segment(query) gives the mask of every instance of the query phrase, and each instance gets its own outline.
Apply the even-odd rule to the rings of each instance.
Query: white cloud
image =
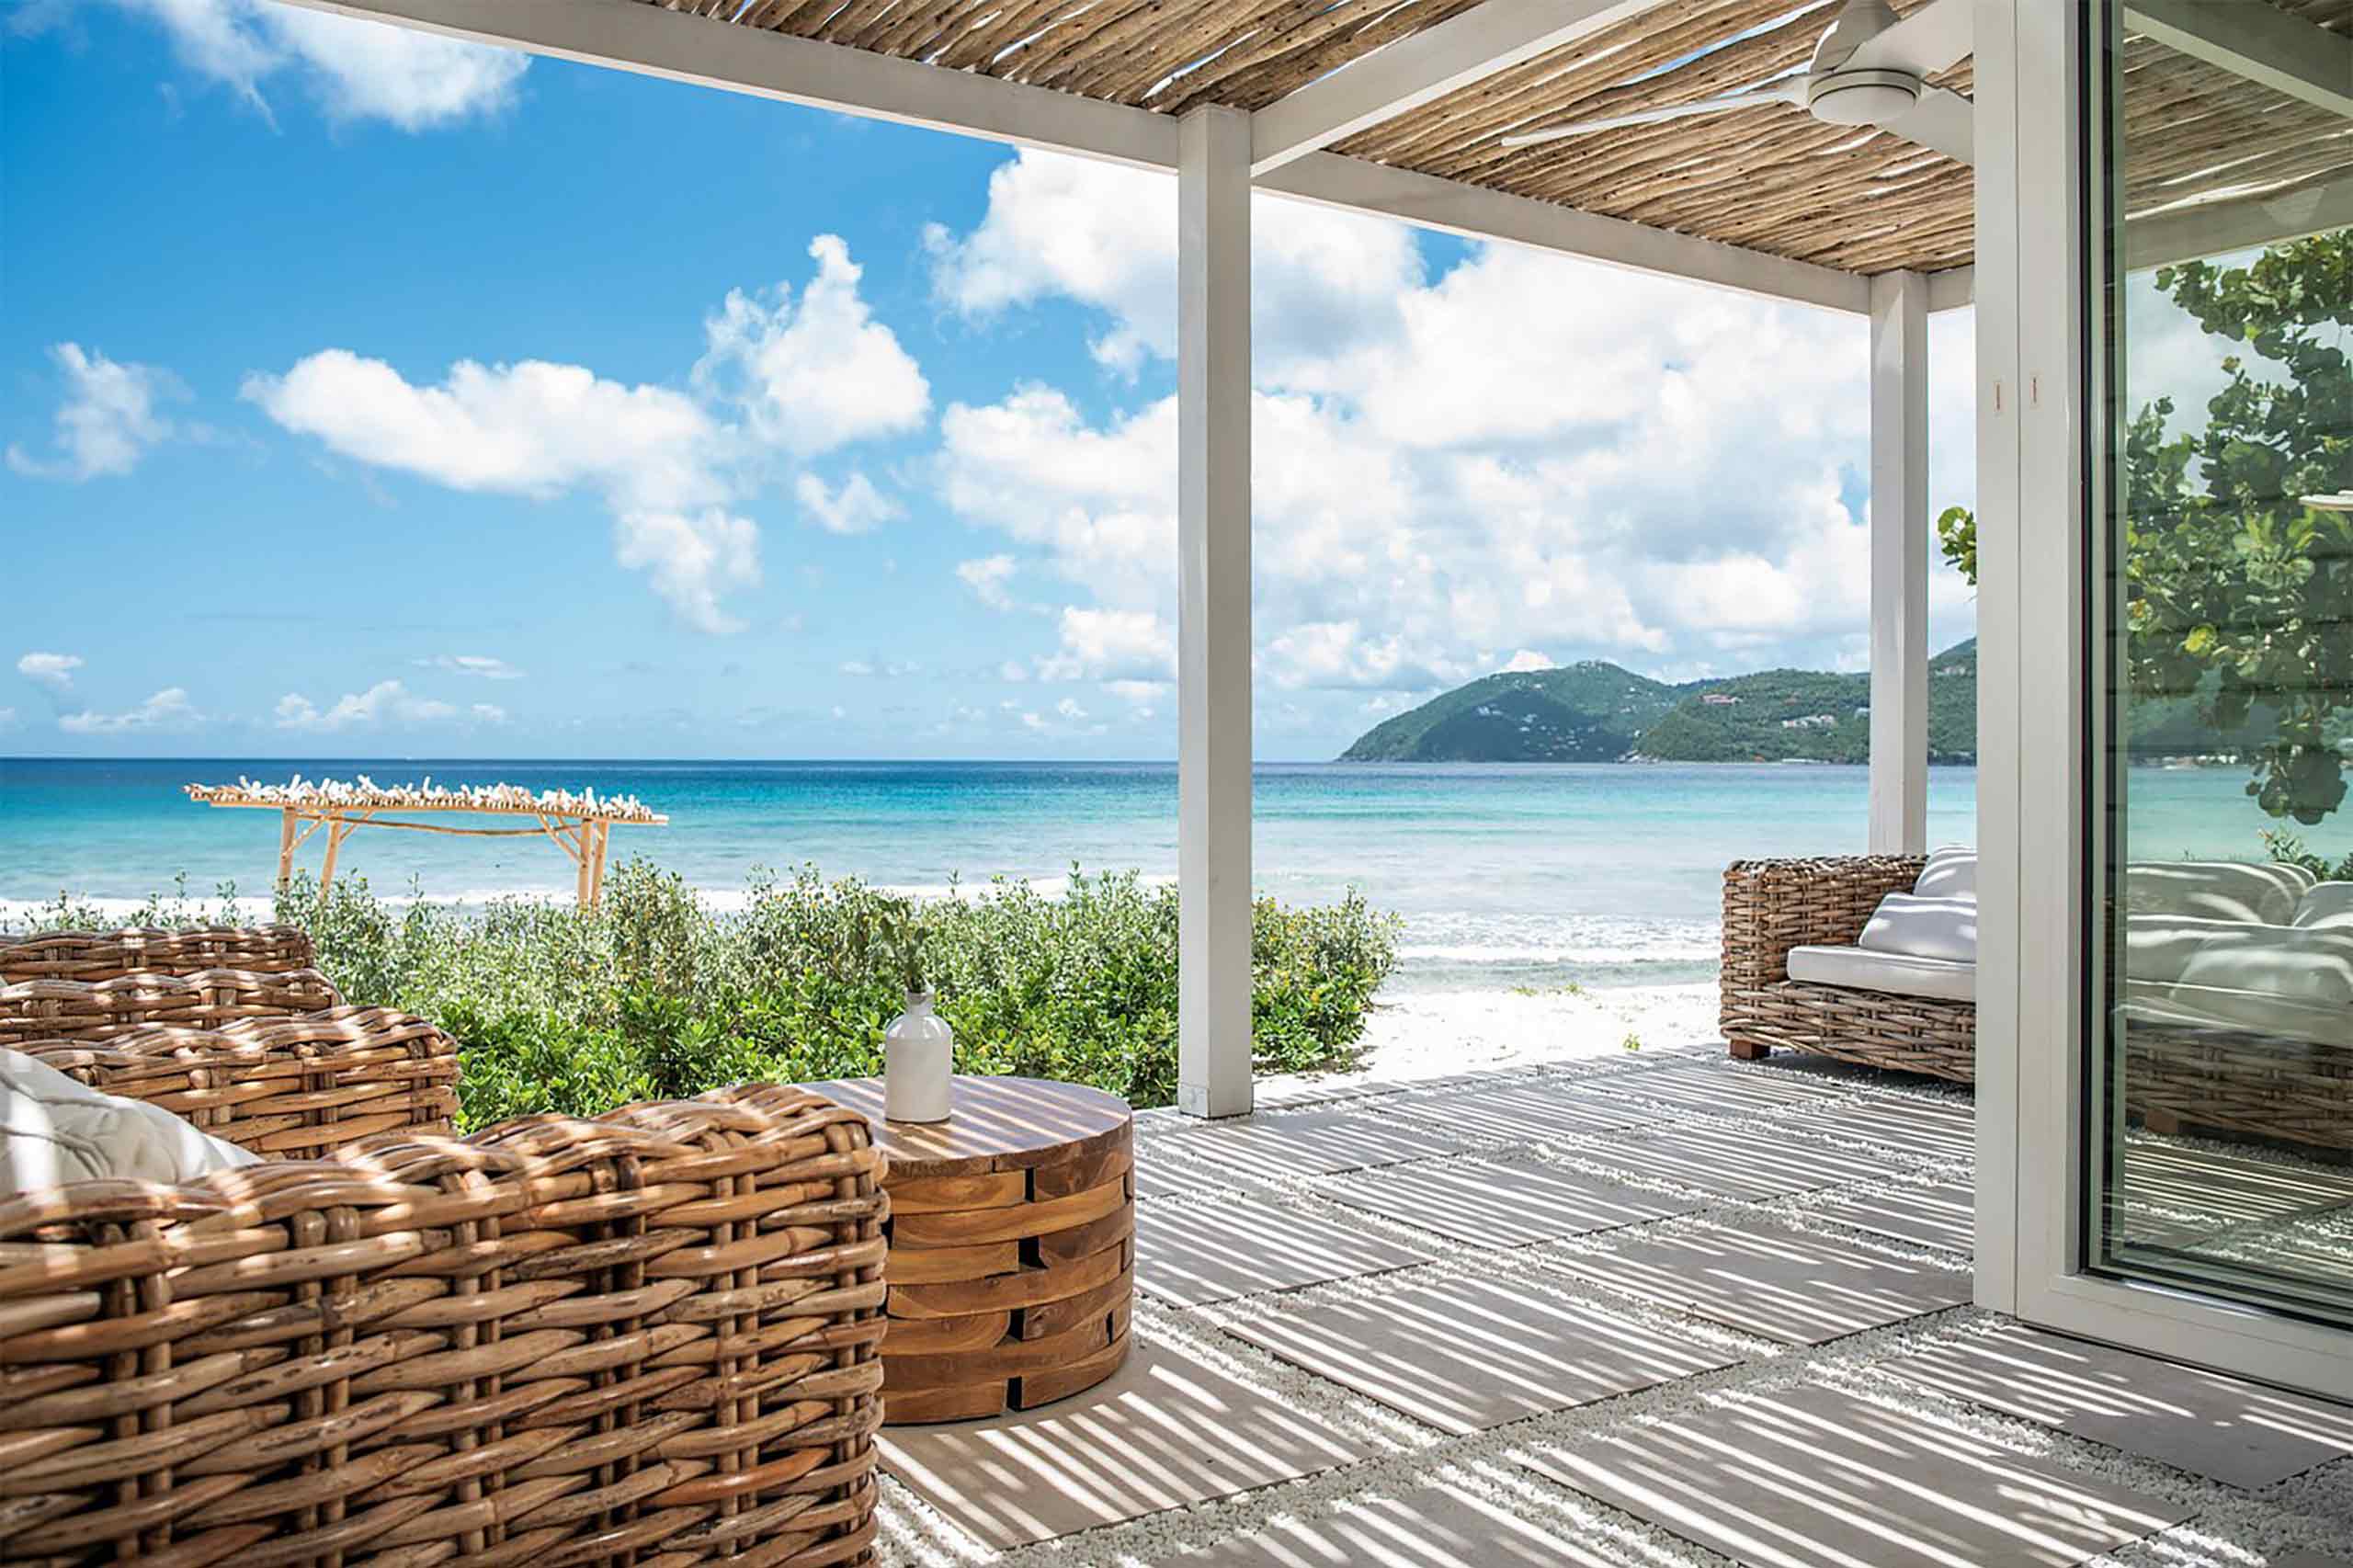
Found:
[[[445,653],[415,660],[415,664],[420,667],[435,668],[460,675],[501,681],[524,678],[525,673],[500,658],[491,656]]]
[[[1173,683],[1157,680],[1115,679],[1103,683],[1103,687],[1109,695],[1130,706],[1131,717],[1140,720],[1150,719],[1173,688]]]
[[[1169,586],[1176,547],[1174,503],[1176,407],[1169,398],[1092,427],[1066,394],[1035,385],[1021,387],[1001,403],[979,408],[955,403],[941,417],[942,444],[933,474],[947,505],[970,519],[999,529],[1018,542],[1044,547],[1052,570],[1111,602],[1158,607]]]
[[[819,235],[808,247],[818,269],[796,303],[783,283],[756,295],[731,290],[720,312],[706,321],[707,352],[695,369],[696,384],[743,406],[752,431],[762,442],[805,460],[856,441],[919,429],[929,408],[929,385],[889,327],[874,320],[857,286],[862,275],[838,235]]]
[[[704,410],[686,395],[651,384],[631,387],[600,378],[583,367],[533,360],[493,367],[460,359],[438,386],[412,385],[390,363],[329,348],[299,360],[284,376],[248,376],[243,392],[285,428],[316,437],[345,456],[380,466],[404,470],[452,488],[550,498],[584,483],[609,490],[620,505],[641,507],[693,506],[721,499],[726,488],[712,470],[720,430]]]
[[[475,703],[471,706],[470,711],[472,718],[479,722],[499,724],[507,723],[509,716],[506,710],[499,705],[487,703]]]
[[[71,687],[74,671],[83,666],[85,661],[78,655],[37,651],[25,653],[17,660],[16,667],[20,676],[59,692],[66,691]]]
[[[1016,570],[1016,562],[1009,554],[996,554],[989,557],[961,562],[955,568],[956,574],[983,605],[997,610],[1010,610],[1016,607],[1006,586]]]
[[[1276,324],[1279,347],[1255,356],[1253,559],[1258,673],[1279,689],[1367,693],[1321,710],[1337,729],[1365,703],[1455,683],[1509,661],[1614,658],[1639,669],[1852,662],[1868,616],[1868,325],[1859,317],[1768,302],[1507,246],[1479,247],[1427,281],[1396,227],[1361,221],[1388,238],[1357,255],[1297,242],[1270,265],[1264,247],[1302,209],[1271,199],[1255,206],[1260,267],[1323,283],[1318,312]],[[1173,398],[1093,416],[1061,390],[1030,383],[985,404],[950,404],[929,476],[949,509],[1024,550],[1024,574],[1059,577],[1080,590],[1039,674],[1054,678],[1124,679],[1084,615],[1165,628],[1176,619],[1176,409]],[[969,234],[930,236],[941,299],[977,320],[1033,301],[1064,298],[1104,312],[1108,342],[1159,356],[1173,347],[1173,247],[1159,235],[1157,177],[1024,156],[997,171],[986,216]],[[1970,502],[1973,493],[1969,322],[1963,312],[1938,316],[1931,331],[1933,505]],[[1930,596],[1939,642],[1968,632],[1968,590],[1940,567]]]
[[[1172,627],[1153,612],[1091,608],[1074,606],[1063,608],[1059,620],[1060,651],[1038,662],[1039,677],[1049,680],[1165,679],[1174,674],[1175,641]]]
[[[131,710],[108,714],[91,710],[62,716],[57,722],[61,730],[76,734],[115,734],[152,729],[186,729],[203,723],[203,716],[193,708],[184,688],[175,687],[162,689]]]
[[[301,83],[333,119],[378,119],[412,131],[494,114],[512,103],[529,58],[520,53],[369,21],[303,10],[263,0],[120,0],[131,9],[147,12],[163,23],[183,64],[231,89],[267,118],[264,84],[287,76]]]
[[[926,230],[937,297],[966,316],[983,320],[1049,297],[1071,298],[1102,312],[1108,324],[1090,346],[1098,362],[1132,376],[1148,358],[1175,357],[1176,326],[1176,188],[1173,176],[1064,155],[1024,151],[992,173],[986,216],[972,233],[959,237],[938,224]],[[1301,354],[1315,354],[1339,325],[1360,332],[1392,310],[1397,298],[1422,279],[1418,252],[1404,226],[1360,214],[1271,199],[1253,203],[1253,356],[1260,375],[1279,378]]]
[[[160,367],[119,362],[71,341],[53,345],[49,353],[64,381],[64,393],[54,417],[54,459],[40,459],[13,443],[6,450],[9,468],[27,476],[77,482],[131,472],[148,450],[174,435],[175,424],[157,411],[160,401],[187,399],[188,392],[176,376]]]
[[[913,662],[881,661],[852,659],[837,665],[838,674],[854,678],[900,678],[921,673],[921,665]]]
[[[1502,673],[1516,673],[1540,671],[1555,667],[1555,661],[1546,654],[1534,649],[1521,648],[1502,667]]]
[[[753,521],[713,506],[693,513],[662,510],[622,510],[616,515],[613,527],[617,562],[625,568],[646,571],[655,589],[688,623],[706,632],[724,634],[741,631],[744,622],[721,608],[720,596],[731,588],[755,586],[761,581],[758,528]]]
[[[412,385],[391,364],[330,348],[301,359],[284,376],[248,376],[243,392],[286,429],[317,437],[334,451],[376,466],[405,472],[454,489],[550,499],[577,488],[597,491],[614,514],[615,550],[620,565],[646,572],[658,593],[691,625],[716,633],[740,625],[720,607],[722,594],[759,583],[757,525],[725,509],[734,485],[724,471],[728,434],[698,403],[680,392],[652,385],[623,386],[580,367],[533,360],[493,367],[460,360],[439,385]]]
[[[358,693],[347,694],[324,711],[300,693],[288,693],[276,706],[274,717],[278,728],[313,732],[328,732],[392,723],[406,725],[437,722],[455,718],[460,710],[449,702],[419,697],[408,691],[399,679],[385,679]],[[473,710],[478,719],[494,715],[502,722],[506,713],[493,705],[480,704]]]
[[[16,724],[17,718],[17,709],[11,707],[0,708],[0,729],[12,728]]]
[[[640,572],[688,624],[713,633],[742,630],[725,597],[761,583],[760,528],[740,507],[773,477],[779,454],[794,462],[858,441],[920,427],[928,406],[928,385],[889,328],[874,322],[857,288],[860,274],[839,238],[823,234],[810,247],[818,270],[796,304],[783,284],[758,300],[735,290],[706,325],[707,351],[690,374],[694,392],[606,380],[584,366],[532,360],[490,366],[460,359],[438,384],[413,383],[389,363],[335,347],[305,357],[281,376],[249,375],[242,392],[286,429],[314,437],[341,455],[460,490],[550,499],[579,490],[599,494],[612,514],[616,560]],[[798,500],[820,526],[839,533],[864,532],[902,511],[858,472],[836,488],[787,465]]]
[[[894,500],[881,494],[862,472],[855,472],[835,490],[829,490],[823,479],[813,473],[803,473],[796,480],[795,494],[803,512],[827,532],[844,536],[866,533],[904,515],[904,508]]]
[[[1087,716],[1086,710],[1074,699],[1064,698],[1056,704],[1056,712],[1064,719],[1074,722],[1084,721]]]

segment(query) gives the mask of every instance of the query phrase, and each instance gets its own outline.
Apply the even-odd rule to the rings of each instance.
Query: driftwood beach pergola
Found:
[[[618,823],[665,826],[668,819],[631,796],[598,797],[593,790],[532,791],[508,784],[449,788],[433,785],[429,778],[420,785],[384,787],[362,776],[356,782],[295,779],[285,785],[263,785],[242,779],[231,786],[186,785],[190,800],[214,807],[276,810],[282,817],[277,883],[280,891],[290,883],[295,852],[323,827],[327,835],[318,889],[323,898],[332,883],[342,842],[362,825],[475,837],[545,835],[575,862],[577,907],[592,909],[600,898],[610,827]],[[404,819],[418,813],[494,815],[534,818],[536,826],[480,827]]]

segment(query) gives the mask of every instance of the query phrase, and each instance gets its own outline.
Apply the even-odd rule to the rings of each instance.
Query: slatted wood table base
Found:
[[[1132,1120],[1125,1102],[1095,1089],[1033,1079],[960,1076],[954,1082],[950,1121],[936,1125],[887,1122],[880,1079],[815,1085],[816,1091],[867,1115],[889,1157],[888,1330],[882,1346],[886,1426],[981,1418],[1036,1407],[1083,1391],[1114,1374],[1127,1358],[1133,1271]]]

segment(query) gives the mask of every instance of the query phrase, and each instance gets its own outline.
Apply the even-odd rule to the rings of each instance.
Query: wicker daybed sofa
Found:
[[[2200,975],[2162,966],[2180,963],[2181,933],[2190,934],[2189,951],[2242,932],[2253,943],[2353,943],[2353,907],[2331,911],[2330,895],[2347,885],[2302,881],[2304,903],[2323,905],[2320,920],[2276,911],[2245,918],[2233,898],[2213,898],[2193,886],[2186,896],[2157,884],[2208,873],[2208,863],[2163,863],[2127,869],[2127,897],[2137,901],[2125,924],[2132,974],[2120,1008],[2124,1020],[2126,1114],[2150,1130],[2251,1137],[2341,1156],[2353,1152],[2353,1007],[2326,995],[2328,981],[2304,999],[2233,986],[2185,983]],[[1732,1055],[1755,1061],[1784,1048],[1883,1068],[1972,1082],[1975,1037],[1973,863],[1964,881],[1968,917],[1942,959],[1859,949],[1867,927],[1893,894],[1915,905],[1941,892],[1932,857],[1870,856],[1736,861],[1725,871],[1720,1022]],[[2258,893],[2297,904],[2291,869],[2211,863],[2212,872],[2280,883]],[[1824,976],[1852,977],[1865,983],[1831,983]],[[1792,954],[1807,960],[1792,977]]]
[[[0,1042],[108,1093],[172,1108],[229,1143],[273,1157],[177,1183],[82,1180],[0,1199],[0,1561],[66,1564],[140,1561],[177,1565],[689,1564],[714,1562],[802,1568],[870,1561],[884,1314],[881,1160],[862,1118],[799,1087],[758,1085],[620,1109],[591,1120],[529,1117],[461,1138],[449,1135],[457,1056],[446,1034],[395,1011],[341,1007],[299,933],[278,929],[158,939],[155,932],[0,943]]]

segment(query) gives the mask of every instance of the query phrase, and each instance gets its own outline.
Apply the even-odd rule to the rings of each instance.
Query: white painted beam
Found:
[[[2331,31],[2260,0],[2125,0],[2126,27],[2173,50],[2222,68],[2283,94],[2344,117],[2353,118],[2353,36]]]
[[[985,139],[1165,170],[1176,165],[1176,125],[1169,117],[1133,108],[665,9],[630,0],[280,0],[313,10],[373,20],[527,52]]]
[[[1862,276],[1353,158],[1322,152],[1297,160],[1258,181],[1260,190],[1346,209],[1383,213],[1418,225],[1473,238],[1515,243],[1641,271],[1708,283],[1745,293],[1861,313],[1870,309],[1870,283]]]
[[[1180,122],[1178,189],[1179,614],[1179,1111],[1212,1118],[1245,1114],[1252,1105],[1252,801],[1250,124],[1245,112],[1211,105],[1191,110]]]
[[[1974,301],[1974,266],[1963,266],[1927,275],[1927,310],[1933,314],[1950,310],[1970,307]]]
[[[1651,9],[1664,0],[1485,0],[1437,26],[1423,29],[1303,85],[1253,116],[1253,173],[1258,176],[1477,81]]]
[[[2184,207],[2127,220],[2125,233],[2126,267],[2136,272],[2188,259],[2212,256],[2353,226],[2353,178],[2345,178],[2267,196]]]
[[[1916,855],[1925,851],[1927,739],[1927,278],[1901,270],[1870,278],[1870,610],[1869,847],[1873,854]]]

